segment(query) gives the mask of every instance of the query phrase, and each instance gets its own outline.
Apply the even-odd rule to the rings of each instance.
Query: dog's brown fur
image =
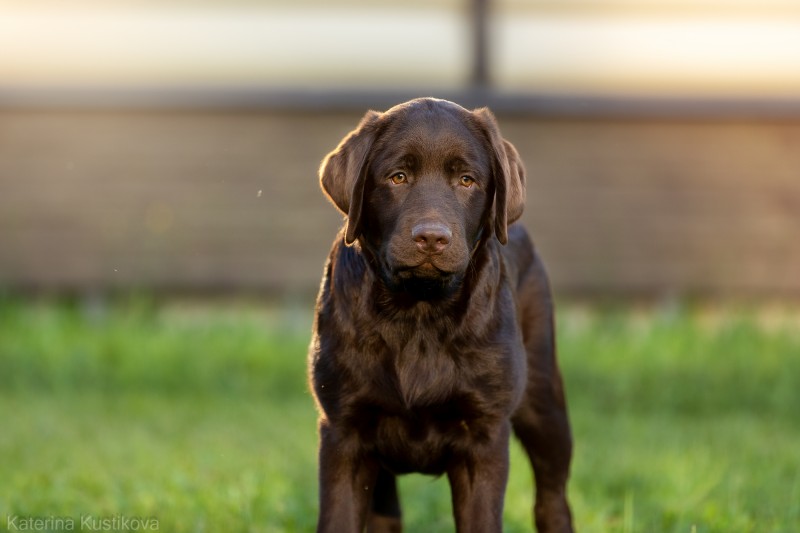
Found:
[[[509,439],[512,429],[524,446],[534,467],[536,486],[534,517],[539,532],[572,531],[566,488],[572,446],[562,384],[555,357],[552,304],[546,272],[523,226],[513,223],[522,214],[525,192],[524,170],[515,148],[501,137],[494,118],[487,109],[470,111],[440,99],[416,99],[382,113],[368,112],[360,123],[322,163],[320,174],[323,190],[348,219],[331,249],[319,295],[309,360],[311,385],[320,411],[320,509],[318,532],[401,531],[395,475],[408,472],[449,475],[457,531],[489,532],[502,530],[502,510],[509,465]]]

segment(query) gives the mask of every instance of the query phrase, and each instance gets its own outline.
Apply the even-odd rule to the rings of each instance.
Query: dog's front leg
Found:
[[[486,532],[501,532],[503,503],[509,468],[509,422],[501,425],[487,443],[483,442],[473,447],[464,461],[460,461],[448,470],[448,477],[451,485],[453,508],[457,533]]]
[[[351,439],[342,439],[326,420],[320,424],[319,482],[320,511],[317,529],[318,533],[361,533],[364,529],[370,502],[379,468],[377,462],[362,455]]]

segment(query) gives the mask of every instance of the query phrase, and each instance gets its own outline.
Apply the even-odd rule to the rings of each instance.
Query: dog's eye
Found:
[[[472,177],[465,175],[460,177],[459,181],[460,185],[464,186],[464,187],[468,188],[472,187],[475,183],[475,181]]]
[[[393,184],[398,185],[405,183],[407,183],[407,177],[405,173],[400,172],[391,176],[390,179]]]

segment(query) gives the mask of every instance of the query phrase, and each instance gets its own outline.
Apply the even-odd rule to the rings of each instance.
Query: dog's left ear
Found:
[[[325,157],[320,166],[319,175],[322,189],[335,206],[348,217],[345,238],[347,246],[354,243],[360,231],[360,222],[367,168],[367,159],[375,138],[378,119],[382,114],[370,110],[364,116],[358,126],[345,137],[336,148]]]
[[[525,171],[521,160],[517,151],[513,145],[502,138],[495,117],[488,108],[481,108],[472,112],[485,131],[492,149],[493,169],[495,186],[494,215],[495,232],[498,239],[502,244],[506,244],[508,240],[508,226],[521,217],[524,208],[525,198]]]

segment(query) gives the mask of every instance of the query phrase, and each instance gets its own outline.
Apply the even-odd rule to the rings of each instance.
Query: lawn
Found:
[[[215,301],[191,302],[133,297],[102,301],[26,300],[0,296],[0,530],[19,529],[27,518],[49,519],[44,530],[58,530],[71,518],[75,527],[109,524],[121,530],[148,523],[168,532],[288,532],[313,530],[316,515],[315,412],[305,384],[305,353],[311,316],[304,305],[282,309],[245,302]],[[792,532],[800,525],[800,326],[797,311],[695,307],[644,308],[563,304],[559,312],[560,357],[568,391],[576,448],[570,494],[577,525],[582,532]],[[409,475],[401,483],[408,532],[453,531],[446,480]],[[530,531],[531,477],[521,451],[514,445],[505,513],[506,531]]]

